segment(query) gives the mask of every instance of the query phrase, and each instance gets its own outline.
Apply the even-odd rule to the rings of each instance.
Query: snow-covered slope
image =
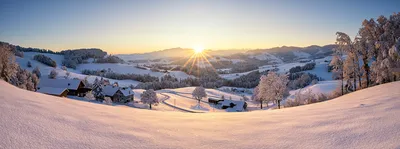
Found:
[[[50,72],[54,69],[58,72],[58,78],[62,78],[66,75],[66,71],[61,69],[64,56],[62,55],[44,53],[32,52],[24,52],[24,58],[16,57],[16,62],[24,69],[31,71],[36,67],[40,67],[39,68],[43,77],[47,77]],[[157,72],[153,72],[150,70],[145,70],[133,67],[137,65],[131,64],[113,64],[107,63],[103,64],[95,63],[90,63],[86,64],[82,64],[78,65],[77,69],[73,69],[69,68],[67,70],[70,74],[70,78],[76,78],[83,79],[88,76],[88,82],[93,82],[96,77],[100,79],[101,77],[81,74],[81,71],[85,69],[94,70],[110,69],[115,72],[124,74],[128,73],[139,74],[148,74],[157,77],[161,77],[165,75],[165,73]],[[42,54],[51,58],[57,63],[57,69],[43,64],[33,59],[33,57],[38,54]],[[117,82],[121,86],[125,86],[136,85],[140,83],[139,81],[131,80],[120,80],[108,79],[112,82]],[[183,72],[181,71],[170,71],[169,74],[179,79],[185,79],[189,77],[194,77]],[[27,64],[29,60],[33,66],[28,69]]]
[[[329,101],[297,107],[279,110],[238,113],[206,113],[200,114],[152,111],[103,105],[61,98],[22,90],[0,81],[0,148],[400,148],[400,120],[400,82],[396,82],[358,91]]]

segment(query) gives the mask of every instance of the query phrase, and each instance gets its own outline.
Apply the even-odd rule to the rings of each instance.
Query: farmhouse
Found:
[[[43,87],[38,87],[37,92],[38,92],[50,95],[61,97],[66,97],[68,93],[68,89],[63,88],[59,88]]]
[[[113,102],[126,103],[134,100],[134,93],[131,88],[127,87],[119,87],[111,85],[104,85],[102,89],[104,96],[109,97],[110,97]]]
[[[239,101],[224,99],[226,100],[224,100],[220,102],[217,103],[220,104],[220,108],[223,109],[227,109],[228,112],[240,112],[245,111],[245,110],[247,107],[247,103],[244,101]]]
[[[90,88],[86,88],[84,83],[80,80],[74,79],[50,79],[44,78],[40,80],[40,81],[37,88],[38,92],[42,92],[47,91],[51,92],[56,91],[67,90],[68,94],[67,92],[68,95],[81,96],[81,97],[85,96],[87,92],[91,90]],[[54,88],[54,89],[50,91],[49,87],[50,88]]]

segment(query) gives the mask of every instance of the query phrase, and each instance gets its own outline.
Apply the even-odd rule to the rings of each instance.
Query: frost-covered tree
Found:
[[[354,64],[355,55],[351,53],[350,52],[347,56],[346,60],[344,61],[343,72],[343,78],[346,82],[347,90],[350,91],[355,91],[357,88],[357,80],[359,72],[358,73],[357,65]]]
[[[28,80],[28,76],[27,71],[19,67],[18,66],[18,70],[16,76],[13,80],[13,84],[18,87],[23,89],[27,89],[26,87]],[[29,81],[31,81],[30,79]]]
[[[9,44],[0,44],[0,79],[2,79],[6,81],[7,82],[11,83],[11,79],[14,77],[15,77],[17,70],[17,65],[15,62],[15,57]]]
[[[112,105],[112,101],[110,97],[104,97],[103,103],[110,105]]]
[[[241,96],[241,100],[245,101],[249,101],[250,100],[247,96],[243,95]]]
[[[101,101],[102,100],[104,99],[103,89],[103,85],[101,81],[98,80],[98,78],[96,78],[92,86],[92,93],[96,99],[97,100]]]
[[[65,78],[65,79],[69,79],[70,75],[70,72],[66,71]]]
[[[51,79],[55,79],[57,77],[58,73],[54,68],[53,71],[52,69],[48,77]]]
[[[274,72],[269,72],[267,76],[263,75],[260,79],[260,83],[258,86],[258,99],[266,99],[264,100],[268,102],[270,101],[274,101],[278,104],[278,108],[280,108],[280,102],[287,93],[288,91],[287,89],[287,85],[289,81],[287,76],[285,75],[281,75]]]
[[[197,98],[199,105],[201,100],[201,99],[205,97],[207,97],[207,95],[204,88],[201,86],[197,87],[196,87],[192,93],[192,95],[196,100]]]
[[[266,98],[260,95],[259,88],[260,85],[259,85],[255,87],[253,93],[251,100],[252,98],[252,100],[260,103],[260,108],[263,109],[263,104],[266,100]]]
[[[159,102],[159,100],[155,91],[151,89],[144,91],[141,95],[141,102],[145,104],[149,104],[149,108],[152,109],[152,104],[158,104]]]
[[[347,76],[348,77],[343,79],[348,79],[353,78],[353,89],[356,90],[357,88],[357,78],[360,84],[361,82],[361,78],[360,69],[361,69],[359,61],[359,52],[357,48],[357,44],[356,42],[351,40],[349,36],[345,33],[339,32],[337,32],[336,44],[338,45],[336,52],[337,53],[347,54],[347,58],[343,62],[342,70],[343,76],[343,77]],[[350,82],[347,80],[346,80],[346,81]]]
[[[30,91],[35,91],[36,89],[35,85],[33,81],[32,76],[36,76],[32,74],[30,74],[28,78],[28,80],[26,84],[26,89]]]
[[[39,79],[36,74],[31,73],[33,74],[30,76],[33,84],[34,90],[35,91],[36,91],[37,85],[38,85],[40,80]]]
[[[93,91],[91,91],[87,93],[86,94],[84,98],[88,99],[89,100],[96,100],[96,96],[95,98]]]
[[[360,57],[362,61],[362,69],[358,70],[359,74],[358,78],[359,84],[362,83],[362,88],[368,87],[375,84],[380,84],[398,80],[397,73],[393,73],[399,68],[399,58],[396,53],[396,46],[400,37],[400,13],[394,13],[387,18],[383,16],[379,16],[375,21],[375,19],[365,20],[362,22],[362,26],[358,32],[358,35],[355,41],[355,52],[352,53],[356,55],[354,60],[355,64],[360,64],[356,59]]]
[[[332,66],[333,70],[332,77],[334,79],[340,79],[341,81],[341,91],[342,89],[341,93],[343,95],[344,84],[343,81],[344,81],[343,78],[343,63],[342,56],[339,54],[335,54],[337,55],[334,55],[329,65]]]
[[[35,74],[39,79],[41,77],[41,73],[39,67],[37,66],[33,69],[32,73]]]

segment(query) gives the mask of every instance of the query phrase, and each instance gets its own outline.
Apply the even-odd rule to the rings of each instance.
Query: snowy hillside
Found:
[[[47,77],[51,70],[55,69],[58,73],[58,78],[62,78],[66,75],[66,71],[61,69],[64,56],[62,55],[44,53],[30,52],[24,52],[24,58],[16,57],[16,62],[24,69],[31,71],[37,66],[40,69],[42,76]],[[70,74],[70,78],[76,78],[83,79],[87,76],[90,83],[94,81],[97,76],[90,76],[81,74],[81,71],[85,69],[91,70],[95,70],[110,69],[115,72],[123,74],[129,73],[138,74],[148,74],[157,77],[161,77],[165,75],[165,73],[157,72],[153,72],[150,70],[145,70],[134,67],[136,64],[125,64],[97,63],[90,63],[86,64],[82,64],[78,65],[77,69],[73,69],[69,68],[67,70]],[[42,54],[54,60],[57,64],[57,68],[50,67],[35,60],[33,60],[33,57],[38,54]],[[121,80],[107,79],[111,82],[118,82],[120,86],[125,86],[136,85],[140,83],[139,81],[129,80]],[[185,79],[189,77],[193,77],[181,71],[170,71],[169,74],[179,79]],[[27,66],[28,61],[30,61],[32,65],[31,69]]]
[[[0,148],[7,148],[189,148],[324,148],[398,148],[400,144],[398,140],[400,133],[400,117],[396,116],[400,113],[400,82],[391,83],[362,90],[325,102],[309,105],[279,110],[250,112],[246,113],[216,113],[198,114],[171,112],[162,112],[102,105],[56,97],[22,90],[1,81],[0,100]]]

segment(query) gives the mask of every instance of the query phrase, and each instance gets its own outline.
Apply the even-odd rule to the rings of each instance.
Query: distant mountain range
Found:
[[[211,56],[229,56],[235,54],[255,55],[267,53],[281,57],[285,58],[284,57],[289,54],[289,55],[308,54],[311,56],[328,55],[332,53],[332,49],[336,47],[336,45],[327,45],[323,46],[311,45],[313,46],[304,47],[284,46],[265,49],[240,50],[205,50],[206,53]],[[174,48],[156,51],[147,53],[139,54],[118,54],[117,56],[125,60],[145,60],[149,59],[172,58],[182,58],[189,57],[194,54],[193,50],[189,48],[183,48],[177,47],[179,48]]]

